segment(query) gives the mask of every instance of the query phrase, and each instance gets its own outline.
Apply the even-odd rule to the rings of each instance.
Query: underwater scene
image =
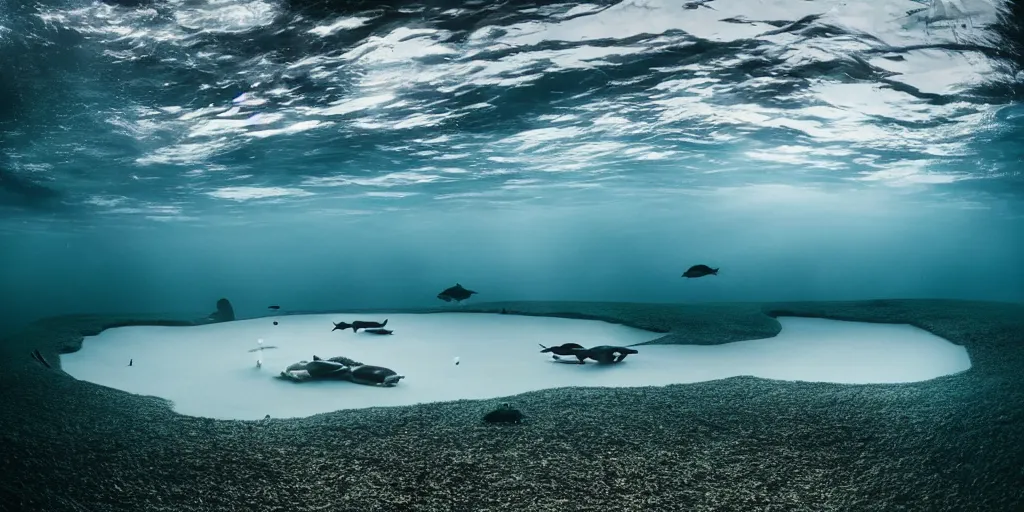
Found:
[[[1021,511],[1024,504],[1024,4],[1016,0],[98,0],[0,0],[0,473],[0,511],[204,511],[682,511]]]

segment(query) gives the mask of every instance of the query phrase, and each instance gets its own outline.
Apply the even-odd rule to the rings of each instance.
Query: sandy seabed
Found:
[[[767,344],[789,330],[787,316],[912,325],[966,350],[971,366],[968,370],[916,382],[869,384],[793,381],[746,376],[656,387],[574,387],[532,391],[506,398],[423,403],[418,405],[350,409],[298,418],[246,421],[222,420],[178,414],[173,403],[77,379],[61,370],[62,357],[88,356],[90,344],[137,324],[186,325],[189,318],[70,316],[43,320],[0,343],[0,472],[0,511],[106,511],[562,511],[567,510],[740,511],[1024,511],[1024,305],[923,299],[876,301],[749,304],[655,304],[526,302],[471,305],[465,311],[602,320],[664,336],[635,347],[641,352],[606,373],[653,361],[654,347],[708,349],[757,340]],[[490,425],[481,416],[507,398],[527,416],[521,425]],[[395,337],[365,337],[366,344],[400,340],[409,325],[391,318]],[[590,368],[551,364],[530,353],[530,366],[568,372]],[[363,335],[334,333],[338,343],[364,343]],[[36,348],[54,368],[45,367],[28,355]],[[251,359],[240,362],[238,372],[250,372]],[[365,388],[381,394],[400,390]],[[373,321],[380,315],[359,312]]]
[[[633,387],[691,383],[745,375],[775,379],[849,383],[892,383],[925,380],[970,369],[966,350],[917,327],[789,317],[780,319],[782,331],[772,338],[708,346],[660,345],[639,347],[640,352],[615,365],[565,365],[540,352],[540,348],[572,341],[588,346],[606,345],[629,346],[661,338],[661,334],[601,321],[514,315],[459,313],[415,314],[386,313],[375,315],[373,321],[387,321],[391,336],[331,329],[334,322],[363,318],[356,314],[281,316],[198,326],[139,326],[114,328],[85,339],[82,350],[60,356],[63,369],[73,377],[133,393],[170,399],[179,413],[221,419],[292,418],[344,409],[409,405],[465,399],[499,398],[527,392],[566,387]],[[406,378],[396,387],[388,389],[328,381],[297,383],[276,378],[280,371],[295,361],[312,359],[314,354],[324,358],[341,355],[363,363],[390,367]]]

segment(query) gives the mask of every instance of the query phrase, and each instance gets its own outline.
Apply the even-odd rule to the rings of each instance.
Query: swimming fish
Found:
[[[456,301],[458,303],[469,298],[474,294],[477,294],[478,292],[466,289],[462,285],[457,283],[457,284],[444,290],[437,295],[437,298],[446,302]]]
[[[717,275],[720,268],[711,268],[707,265],[699,264],[691,267],[683,273],[681,277],[694,278],[703,277],[709,275]]]

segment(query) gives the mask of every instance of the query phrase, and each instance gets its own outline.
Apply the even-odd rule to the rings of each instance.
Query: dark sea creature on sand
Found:
[[[326,360],[330,361],[340,363],[350,367],[355,366],[362,366],[363,364],[352,359],[341,356],[332,357]],[[315,355],[314,355],[312,360],[316,361],[323,360]]]
[[[380,328],[385,327],[388,321],[387,318],[384,322],[362,321],[357,320],[351,323],[343,322],[338,322],[334,323],[334,329],[331,330],[344,330],[352,327],[353,332],[358,332],[359,329],[374,328]]]
[[[404,376],[398,374],[393,370],[384,367],[369,365],[351,367],[349,380],[355,383],[367,385],[379,385],[385,387],[394,387]]]
[[[382,322],[366,321],[358,321],[360,320],[353,321],[352,326],[354,332],[358,332],[359,329],[376,328],[382,328],[386,326],[389,320],[385,319],[386,320]]]
[[[684,272],[681,277],[696,278],[712,275],[717,275],[720,268],[712,268],[706,265],[701,264],[699,265],[694,265]]]
[[[208,316],[207,320],[214,322],[220,322],[235,321],[235,314],[232,306],[229,300],[225,298],[220,298],[216,304],[216,311]]]
[[[373,329],[366,329],[365,332],[367,333],[379,335],[389,335],[393,334],[393,330],[389,330],[381,328],[377,328]]]
[[[619,363],[626,357],[631,354],[638,354],[637,350],[625,347],[613,346],[596,346],[588,349],[582,348],[572,349],[571,354],[567,354],[577,358],[577,362],[563,361],[555,357],[557,361],[575,364],[585,364],[585,359],[592,359],[601,364]]]
[[[558,356],[568,356],[573,355],[577,349],[584,349],[582,345],[575,343],[565,343],[558,346],[546,347],[542,344],[538,344],[542,347],[541,353],[552,353],[553,357]]]
[[[46,360],[38,349],[36,349],[29,355],[35,360],[47,368],[52,368],[51,364]]]
[[[349,367],[341,363],[318,359],[312,361],[301,361],[288,366],[285,370],[281,372],[280,376],[284,378],[297,381],[320,380],[348,380]]]
[[[301,382],[313,380],[342,380],[365,385],[380,385],[386,387],[392,387],[405,377],[392,370],[384,367],[363,364],[345,357],[335,357],[325,360],[314,355],[312,361],[302,361],[293,364],[280,373],[280,378]]]
[[[477,294],[478,292],[466,289],[461,284],[457,283],[455,285],[444,290],[437,295],[437,298],[446,302],[454,301],[458,303],[469,298],[474,294]]]
[[[500,407],[486,414],[483,418],[484,421],[488,423],[513,423],[517,424],[523,421],[524,417],[523,413],[517,409],[513,408],[510,403],[503,403]]]

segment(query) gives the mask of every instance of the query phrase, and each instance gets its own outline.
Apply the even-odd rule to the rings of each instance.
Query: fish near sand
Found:
[[[381,328],[371,328],[364,331],[366,333],[380,335],[392,335],[394,331]]]
[[[332,332],[336,330],[345,330],[349,328],[353,327],[353,325],[346,322],[334,322],[334,327],[332,330]]]
[[[589,358],[594,360],[601,364],[608,364],[619,363],[629,355],[638,353],[637,350],[626,347],[601,345],[587,349],[574,349],[571,355],[575,356],[578,360],[574,364],[585,364],[585,360]],[[555,359],[559,362],[571,363],[571,360],[565,360]]]
[[[381,328],[385,327],[388,321],[386,318],[384,322],[362,321],[357,320],[352,322],[351,326],[354,332],[358,332],[359,329],[376,328]]]
[[[454,301],[458,303],[469,298],[474,294],[477,294],[478,292],[466,289],[461,284],[457,283],[455,285],[444,290],[437,295],[437,298],[446,302]]]
[[[574,355],[576,350],[585,348],[581,345],[576,343],[565,343],[558,346],[546,347],[540,343],[541,349],[542,347],[541,353],[552,353],[554,358],[558,359],[556,356],[565,356]]]
[[[691,267],[683,273],[681,277],[696,278],[712,275],[717,275],[720,268],[712,268],[706,265],[700,264]]]

